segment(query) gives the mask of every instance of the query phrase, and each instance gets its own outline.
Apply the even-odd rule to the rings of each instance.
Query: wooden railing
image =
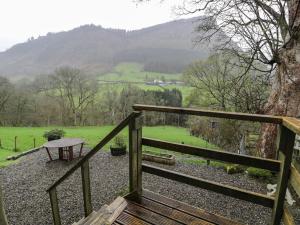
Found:
[[[158,106],[140,105],[134,105],[133,109],[137,111],[151,111],[169,113],[183,114],[230,119],[257,122],[278,124],[279,139],[277,152],[278,154],[278,160],[273,160],[254,157],[246,156],[225,152],[179,144],[156,140],[146,138],[142,138],[142,144],[148,146],[169,150],[192,155],[200,156],[206,158],[255,167],[269,170],[274,172],[278,172],[277,192],[274,198],[261,194],[226,185],[220,184],[180,173],[145,164],[142,165],[142,171],[195,186],[233,197],[251,202],[264,206],[272,208],[272,215],[270,224],[275,225],[279,225],[282,217],[284,214],[284,222],[288,225],[294,224],[288,211],[284,213],[284,201],[290,173],[294,142],[295,140],[295,134],[300,134],[300,121],[294,118],[281,117],[275,116],[225,112],[202,110],[185,108]],[[298,171],[292,169],[292,178]],[[300,180],[294,178],[292,182],[300,182]],[[298,191],[300,191],[298,186]]]
[[[114,137],[117,134],[129,124],[129,187],[130,195],[137,201],[141,200],[142,190],[142,172],[149,173],[212,191],[272,208],[272,218],[270,224],[275,225],[279,225],[283,214],[286,225],[292,225],[292,220],[290,214],[284,210],[284,201],[291,167],[291,163],[295,133],[300,134],[300,122],[292,118],[279,117],[275,116],[235,113],[213,111],[183,108],[142,105],[134,105],[132,109],[136,110],[113,130],[81,160],[48,189],[50,196],[54,222],[55,225],[60,225],[61,221],[59,211],[56,187],[72,174],[76,169],[81,168],[85,215],[88,216],[92,211],[89,168],[89,159]],[[140,116],[142,111],[151,111],[192,115],[211,117],[277,124],[279,129],[278,160],[273,160],[247,156],[209,149],[174,143],[151,139],[142,137],[142,121]],[[145,164],[142,164],[142,145],[164,149],[168,150],[202,157],[222,161],[265,169],[279,173],[276,196],[274,198],[261,194],[226,185],[220,184],[180,173]],[[292,169],[291,177],[296,177],[300,175]],[[299,184],[300,181],[299,176],[298,179],[294,178],[292,183]],[[297,191],[300,191],[299,186]]]
[[[53,221],[55,225],[61,225],[61,221],[58,202],[57,193],[56,187],[64,181],[71,175],[79,168],[81,168],[82,185],[84,206],[84,211],[86,217],[93,211],[91,197],[90,179],[89,166],[89,159],[94,155],[100,150],[121,131],[127,126],[129,126],[131,133],[130,140],[136,140],[138,136],[134,133],[136,133],[135,125],[134,127],[135,122],[141,113],[139,112],[133,112],[117,126],[105,137],[88,153],[76,164],[70,169],[50,187],[49,187],[47,191],[50,196],[51,207],[52,209]],[[136,149],[136,143],[129,142],[130,150],[136,152],[135,147]],[[133,172],[132,176],[136,175]],[[136,185],[134,182],[131,183]],[[132,163],[132,167],[134,166]]]

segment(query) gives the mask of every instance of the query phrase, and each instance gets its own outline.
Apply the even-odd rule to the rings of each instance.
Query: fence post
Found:
[[[1,179],[0,182],[0,224],[3,225],[1,224],[6,225],[8,225],[6,216],[3,204],[2,195],[2,188]]]
[[[91,196],[90,179],[89,165],[89,161],[88,160],[84,162],[81,167],[82,183],[83,192],[84,206],[85,217],[87,217],[93,211],[92,207]]]
[[[2,142],[0,137],[0,148],[2,148]]]
[[[15,136],[14,141],[14,151],[17,151],[17,136]]]
[[[54,225],[61,225],[61,222],[59,210],[57,194],[56,188],[54,188],[49,191],[51,205],[53,218]]]
[[[290,172],[292,158],[293,150],[295,139],[295,133],[290,130],[284,126],[280,126],[279,133],[280,131],[278,150],[278,157],[281,162],[279,177],[277,184],[277,189],[273,208],[272,215],[272,219],[271,224],[274,225],[280,225],[280,223],[283,213],[284,202],[285,198],[288,181]]]
[[[33,138],[33,148],[37,147],[36,146],[36,140],[37,139]]]
[[[133,193],[134,197],[138,202],[141,198],[142,190],[142,135],[142,118],[141,116],[131,120],[129,124],[129,189],[130,193]]]

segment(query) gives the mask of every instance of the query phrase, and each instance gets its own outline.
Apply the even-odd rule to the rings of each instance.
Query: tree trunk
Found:
[[[7,220],[5,213],[4,206],[3,207],[2,192],[2,185],[0,180],[0,224],[3,225],[8,225]]]
[[[290,19],[290,21],[293,25],[292,29],[295,31],[289,42],[280,50],[279,59],[276,75],[268,101],[268,102],[265,108],[265,113],[275,115],[297,117],[300,115],[300,33],[299,29],[300,23],[300,8],[297,12],[297,0],[293,0],[289,5],[290,9],[289,11],[290,15],[294,15],[297,13],[296,19]],[[258,144],[258,148],[260,151],[262,157],[271,158],[276,158],[276,140],[277,130],[276,125],[268,124],[263,124],[261,130],[261,135]]]

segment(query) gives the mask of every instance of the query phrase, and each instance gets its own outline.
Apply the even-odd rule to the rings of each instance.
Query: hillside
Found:
[[[44,36],[16,45],[4,52],[0,52],[0,74],[8,76],[18,76],[50,73],[58,67],[63,66],[70,66],[79,68],[91,73],[102,73],[110,71],[117,64],[123,62],[134,62],[143,64],[145,70],[150,71],[173,73],[181,72],[184,67],[189,63],[195,60],[207,57],[210,51],[207,45],[199,45],[195,47],[193,42],[198,34],[194,32],[197,23],[202,17],[178,20],[134,31],[128,31],[116,29],[108,29],[93,25],[85,25],[66,32],[50,33]]]

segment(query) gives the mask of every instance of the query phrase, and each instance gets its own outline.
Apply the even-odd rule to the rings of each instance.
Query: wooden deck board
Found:
[[[186,204],[148,191],[143,189],[143,193],[141,201],[139,203],[132,201],[130,197],[126,198],[127,206],[123,212],[119,215],[114,224],[123,225],[241,225],[241,223],[236,222],[221,216],[216,215],[194,207],[190,206]]]
[[[207,212],[206,211],[189,205],[161,195],[145,190],[143,192],[143,197],[169,206],[185,213],[210,222],[213,223],[220,225],[241,225],[241,223],[234,221],[222,216]]]

